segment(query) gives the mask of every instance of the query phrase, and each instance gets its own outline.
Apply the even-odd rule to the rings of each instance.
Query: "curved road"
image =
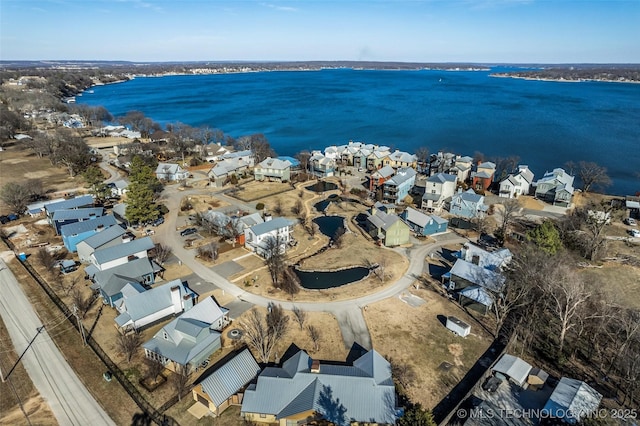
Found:
[[[44,329],[37,337],[21,361],[34,384],[51,409],[59,425],[115,426],[115,424],[84,386]],[[35,335],[37,328],[42,325],[33,308],[13,274],[1,258],[0,261],[0,313],[11,338],[16,352],[21,354]],[[67,327],[67,320],[62,318],[59,327]]]
[[[260,306],[266,307],[270,302],[275,302],[281,305],[284,309],[291,310],[295,306],[306,311],[322,311],[331,313],[336,317],[342,332],[345,346],[350,348],[354,342],[367,349],[372,347],[369,332],[362,314],[362,310],[365,306],[388,298],[397,296],[410,286],[423,271],[425,257],[445,245],[455,243],[462,243],[468,240],[449,233],[442,240],[434,244],[418,246],[407,251],[410,262],[407,272],[396,282],[375,293],[352,299],[326,302],[291,302],[272,299],[254,294],[243,290],[195,259],[195,250],[188,250],[183,247],[183,239],[176,230],[176,223],[180,201],[183,197],[193,194],[201,193],[202,190],[175,191],[162,199],[169,210],[165,226],[159,227],[156,234],[158,241],[173,248],[173,254],[195,273],[204,280],[212,283],[219,288],[241,300]]]

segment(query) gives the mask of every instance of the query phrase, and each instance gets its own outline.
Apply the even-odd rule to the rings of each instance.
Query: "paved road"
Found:
[[[355,342],[366,349],[372,348],[370,335],[361,311],[365,306],[391,297],[395,297],[411,285],[423,272],[425,256],[448,244],[466,242],[467,240],[452,234],[441,235],[434,244],[417,246],[411,250],[400,249],[410,260],[410,265],[406,273],[397,281],[378,292],[353,299],[327,302],[291,302],[274,300],[245,291],[195,259],[195,251],[183,249],[184,240],[175,229],[180,201],[182,197],[201,192],[201,190],[189,190],[167,194],[162,200],[170,210],[165,223],[156,230],[156,240],[173,248],[173,254],[204,281],[211,282],[219,288],[243,301],[256,305],[266,307],[271,300],[279,303],[284,309],[291,310],[295,306],[306,311],[322,311],[331,313],[337,318],[343,337],[345,347],[350,348]]]
[[[49,405],[59,425],[99,426],[115,424],[91,395],[68,364],[45,330],[36,339],[21,361],[35,386]],[[0,258],[0,314],[7,328],[17,354],[21,354],[36,333],[37,328],[42,325],[30,303],[12,273]],[[68,326],[63,317],[58,327]]]

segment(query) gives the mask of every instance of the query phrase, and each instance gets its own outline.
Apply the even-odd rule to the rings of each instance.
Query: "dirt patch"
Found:
[[[238,187],[236,191],[233,192],[232,196],[243,201],[248,202],[256,201],[260,199],[284,192],[288,192],[294,189],[290,183],[268,182],[251,181]]]
[[[531,196],[520,196],[518,199],[520,202],[523,208],[533,210],[537,210],[541,211],[544,209],[545,205],[542,201],[538,200]]]

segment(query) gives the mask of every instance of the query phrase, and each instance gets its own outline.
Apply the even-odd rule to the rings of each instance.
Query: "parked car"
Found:
[[[4,215],[3,215],[1,216],[0,217],[0,222],[1,224],[5,224],[9,222],[9,220],[8,216]]]
[[[10,221],[14,221],[18,219],[18,216],[16,214],[12,213],[8,215],[7,216],[8,220]]]
[[[637,226],[637,221],[635,219],[631,218],[626,218],[625,221],[626,224],[632,226]]]
[[[635,238],[640,238],[640,231],[636,229],[630,229],[629,232],[630,235]]]
[[[494,376],[490,376],[485,382],[482,386],[482,389],[490,393],[496,392],[502,383],[503,380],[501,378]]]
[[[149,236],[154,235],[155,233],[155,231],[151,229],[147,229],[144,231],[144,235]]]
[[[193,234],[198,232],[199,231],[195,228],[192,227],[188,228],[187,228],[181,231],[180,232],[180,236],[185,236]]]
[[[159,217],[151,223],[153,227],[154,226],[158,226],[164,223],[164,219],[163,217]]]

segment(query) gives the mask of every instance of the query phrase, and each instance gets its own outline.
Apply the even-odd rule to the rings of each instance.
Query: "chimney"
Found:
[[[264,221],[267,222],[273,219],[272,218],[272,217],[270,213],[265,213],[264,216]]]
[[[180,286],[175,286],[171,287],[171,302],[174,308],[174,313],[178,313],[182,311],[183,310],[181,301],[180,292]]]
[[[320,361],[318,360],[312,360],[311,370],[310,368],[311,373],[320,373]]]

